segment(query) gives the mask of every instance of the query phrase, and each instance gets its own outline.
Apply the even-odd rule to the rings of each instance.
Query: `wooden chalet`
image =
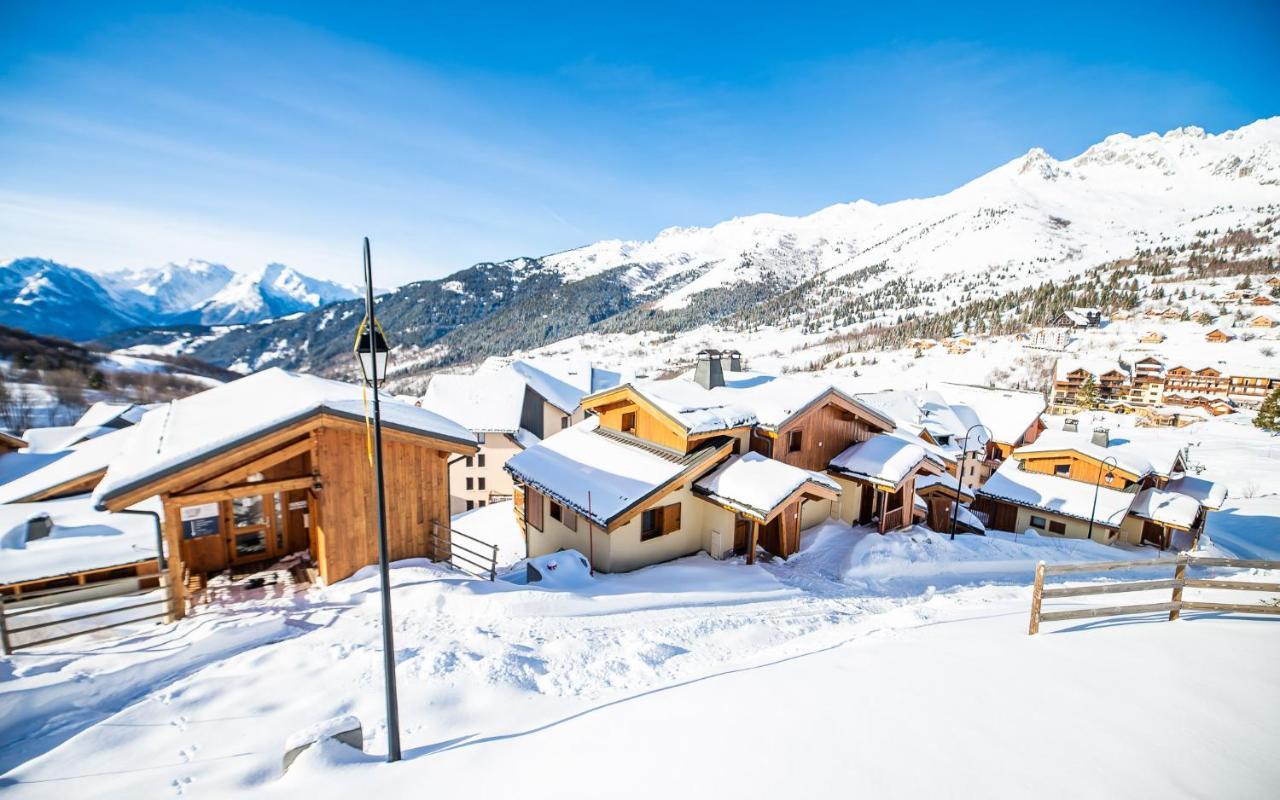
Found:
[[[1260,314],[1251,319],[1248,324],[1250,328],[1262,328],[1266,329],[1275,328],[1278,324],[1275,319],[1265,314]]]
[[[506,468],[515,484],[517,522],[525,532],[530,557],[568,548],[579,550],[601,571],[625,571],[705,550],[718,558],[737,551],[754,560],[755,544],[782,558],[798,550],[800,530],[836,516],[849,517],[877,488],[828,471],[836,457],[854,445],[894,429],[892,421],[823,381],[795,376],[778,377],[742,371],[738,354],[702,351],[692,377],[634,382],[597,392],[581,400],[588,419],[509,458]],[[894,489],[909,509],[905,517],[892,503],[872,503],[880,529],[888,531],[911,523],[909,478]]]
[[[271,369],[177,401],[146,414],[121,458],[113,464],[93,495],[100,510],[121,511],[151,496],[161,498],[168,569],[176,599],[181,599],[215,573],[271,563],[287,555],[307,550],[321,580],[331,584],[377,561],[377,531],[369,437],[360,389],[353,385]],[[389,555],[391,560],[419,557],[441,559],[449,556],[448,457],[475,453],[475,438],[464,428],[436,414],[392,401],[383,401],[383,440]],[[183,615],[186,602],[175,602],[175,616]]]
[[[1215,328],[1207,333],[1205,336],[1205,341],[1213,343],[1224,343],[1232,341],[1235,337],[1219,329]]]
[[[1255,306],[1271,306],[1275,304],[1275,302],[1271,297],[1262,294],[1258,294],[1251,299],[1250,303]]]
[[[1146,344],[1158,344],[1163,342],[1166,338],[1164,334],[1158,331],[1148,331],[1139,338],[1139,342]]]

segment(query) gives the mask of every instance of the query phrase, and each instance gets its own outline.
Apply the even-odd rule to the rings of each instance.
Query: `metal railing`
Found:
[[[436,522],[431,522],[432,528],[429,535],[433,542],[437,561],[447,560],[456,568],[472,576],[492,581],[496,580],[497,545],[488,543],[468,534],[455,530]],[[459,539],[465,540],[466,544],[456,541]],[[442,550],[448,555],[440,555]]]
[[[17,651],[137,623],[170,617],[172,607],[166,577],[162,573],[158,586],[143,587],[143,583],[154,583],[158,577],[154,575],[140,575],[89,584],[24,593],[20,598],[0,596],[0,652],[9,656]],[[160,592],[160,597],[126,605],[117,605],[64,617],[60,611],[69,607],[107,600],[135,597],[143,598]],[[64,632],[41,638],[37,632],[51,628],[62,628],[79,622],[126,613],[126,618],[113,620],[106,624]],[[54,618],[42,622],[26,623],[20,618],[39,613],[54,614]],[[140,616],[127,613],[140,610]]]
[[[1193,588],[1280,593],[1280,583],[1186,578],[1187,567],[1223,567],[1247,569],[1280,569],[1280,561],[1195,557],[1183,554],[1173,559],[1160,559],[1048,565],[1042,560],[1037,564],[1032,596],[1029,635],[1037,635],[1041,622],[1094,618],[1147,613],[1168,612],[1169,621],[1177,620],[1182,610],[1209,611],[1249,614],[1280,615],[1280,604],[1234,604],[1183,600],[1184,589]],[[1171,600],[1164,602],[1043,612],[1043,600],[1155,590],[1171,589]],[[1173,567],[1173,578],[1077,586],[1044,588],[1045,575],[1083,573],[1098,573],[1124,569],[1145,570],[1163,567]]]

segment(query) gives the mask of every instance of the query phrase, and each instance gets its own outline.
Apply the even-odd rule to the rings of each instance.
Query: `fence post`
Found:
[[[1171,599],[1173,603],[1177,604],[1169,613],[1169,621],[1175,621],[1179,619],[1188,558],[1184,553],[1177,557],[1174,578],[1175,582]]]
[[[1042,559],[1037,564],[1035,572],[1035,579],[1032,598],[1029,631],[1029,635],[1037,635],[1039,628],[1043,588],[1045,573],[1045,563]]]
[[[492,582],[496,581],[496,562],[498,551],[498,546],[495,544],[491,544],[492,552],[490,570],[490,581]]]
[[[5,616],[5,609],[6,601],[3,595],[0,595],[0,653],[7,656],[12,654]]]

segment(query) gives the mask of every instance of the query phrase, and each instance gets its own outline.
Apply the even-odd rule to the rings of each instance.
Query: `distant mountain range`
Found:
[[[197,260],[179,264],[96,275],[81,269],[38,258],[20,258],[0,267],[0,324],[77,340],[93,339],[129,328],[174,325],[224,325],[253,323],[307,311],[359,296],[356,287],[312,278],[282,264],[269,264],[254,273],[239,273],[223,265]]]
[[[1068,280],[1106,262],[1155,251],[1173,252],[1234,229],[1250,230],[1255,257],[1275,258],[1280,210],[1280,120],[1279,116],[1214,136],[1194,127],[1141,136],[1115,135],[1062,162],[1037,148],[944,195],[878,205],[864,201],[832,206],[800,218],[761,213],[706,228],[672,228],[645,242],[604,241],[553,255],[478,264],[443,278],[406,284],[380,300],[380,317],[398,351],[395,364],[421,370],[537,347],[577,334],[654,330],[677,334],[706,324],[752,330],[763,326],[838,333],[929,317],[997,298],[1013,290]],[[276,366],[316,371],[347,370],[352,333],[363,310],[360,303],[348,300],[284,320],[213,330],[186,327],[110,336],[103,341],[112,346],[164,347],[241,371]],[[101,291],[114,298],[122,293],[117,285]],[[118,320],[108,318],[100,327],[119,329]]]

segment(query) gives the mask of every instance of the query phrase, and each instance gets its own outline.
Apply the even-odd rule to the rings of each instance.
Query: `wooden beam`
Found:
[[[307,475],[275,480],[241,484],[214,490],[169,495],[170,500],[181,505],[191,505],[228,500],[246,496],[263,495],[280,492],[311,488],[318,479],[315,475]]]
[[[178,506],[167,497],[162,497],[164,513],[163,531],[167,553],[168,592],[170,603],[168,621],[177,621],[183,618],[186,612],[186,585],[182,552],[181,520]]]
[[[747,563],[752,566],[755,562],[755,554],[757,546],[759,529],[759,521],[751,520],[751,531],[747,559]]]
[[[244,481],[250,475],[260,472],[287,461],[299,455],[313,450],[316,441],[308,435],[297,442],[259,457],[232,469],[224,474],[208,480],[186,491],[201,491],[218,489]]]

